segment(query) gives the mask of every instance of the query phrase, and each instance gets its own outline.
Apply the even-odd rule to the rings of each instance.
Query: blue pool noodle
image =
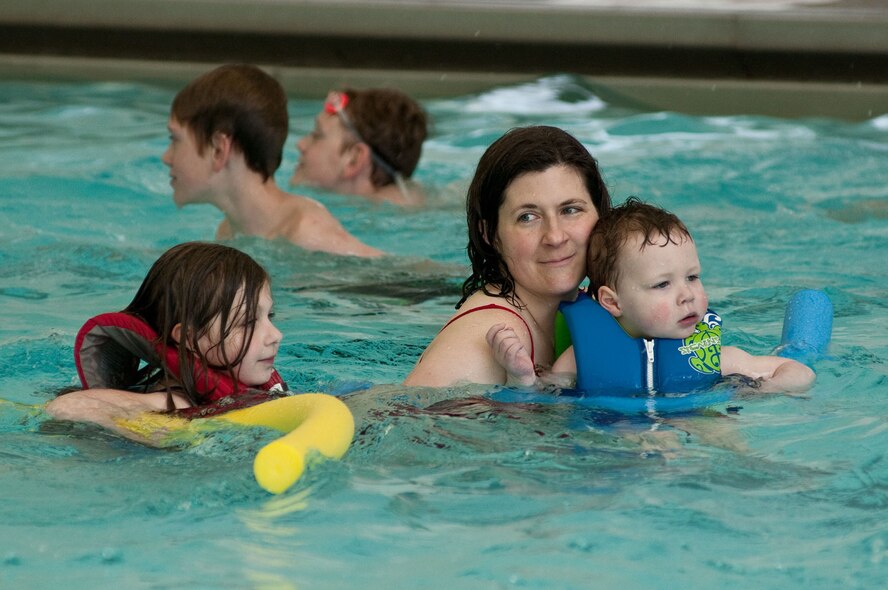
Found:
[[[827,294],[819,290],[807,289],[795,293],[787,304],[785,312],[781,341],[774,353],[779,356],[796,360],[810,366],[825,355],[831,338],[833,318],[833,306]]]

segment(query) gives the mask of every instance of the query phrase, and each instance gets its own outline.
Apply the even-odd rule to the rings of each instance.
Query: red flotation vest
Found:
[[[142,383],[147,373],[156,371],[162,366],[161,359],[165,360],[167,369],[174,378],[179,378],[180,368],[177,348],[160,341],[155,330],[138,317],[122,312],[111,312],[96,316],[87,321],[79,331],[75,340],[74,355],[78,373],[83,389],[100,388],[130,390]],[[232,379],[228,373],[201,366],[194,362],[194,381],[198,396],[199,406],[180,412],[190,416],[214,414],[250,405],[276,397],[271,393],[287,392],[286,385],[276,370],[269,381],[258,387],[252,387]]]

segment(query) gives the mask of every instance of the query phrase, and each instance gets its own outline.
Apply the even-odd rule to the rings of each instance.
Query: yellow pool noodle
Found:
[[[255,478],[261,487],[274,494],[282,493],[295,483],[303,473],[308,459],[318,456],[333,459],[341,458],[350,446],[354,433],[354,419],[348,407],[339,399],[331,395],[318,393],[305,393],[271,400],[251,407],[229,411],[221,415],[191,420],[165,414],[145,413],[134,419],[118,420],[118,425],[148,440],[152,434],[162,432],[166,441],[191,439],[212,423],[225,422],[250,426],[260,426],[274,429],[287,434],[266,445],[255,455],[253,468]]]
[[[342,457],[350,446],[354,433],[354,420],[349,408],[339,399],[328,394],[308,393],[276,399],[247,408],[235,410],[209,420],[219,420],[239,424],[273,428],[288,433],[264,446],[256,455],[254,461],[254,476],[261,487],[274,494],[282,493],[295,483],[304,471],[307,458],[314,452],[326,458],[337,459]]]

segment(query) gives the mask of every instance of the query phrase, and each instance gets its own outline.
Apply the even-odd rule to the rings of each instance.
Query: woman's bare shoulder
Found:
[[[513,327],[516,333],[530,345],[528,332],[518,314],[518,309],[504,299],[477,292],[468,298],[438,333],[426,349],[418,363],[404,383],[408,385],[443,386],[464,383],[503,384],[505,379],[504,369],[498,364],[486,339],[487,331],[495,324],[505,324]]]

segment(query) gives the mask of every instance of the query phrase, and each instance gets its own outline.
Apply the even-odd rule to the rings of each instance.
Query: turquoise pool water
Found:
[[[351,260],[242,237],[232,242],[266,264],[272,274],[280,328],[286,334],[278,368],[294,389],[342,392],[364,384],[371,389],[346,396],[358,419],[358,437],[343,461],[321,464],[285,495],[271,498],[252,481],[251,458],[270,433],[232,428],[179,452],[147,449],[93,429],[47,422],[37,408],[60,387],[75,384],[72,339],[85,318],[126,305],[153,259],[175,242],[211,238],[221,215],[209,206],[175,210],[159,155],[165,148],[167,107],[176,89],[127,84],[0,83],[0,398],[0,499],[0,587],[7,588],[523,588],[876,588],[888,577],[888,342],[888,116],[856,124],[827,120],[785,120],[743,116],[703,118],[639,111],[605,103],[575,79],[557,75],[535,83],[426,104],[436,123],[418,172],[432,193],[427,209],[409,212],[315,192],[359,238],[396,254],[385,261]],[[651,436],[643,424],[606,424],[560,407],[488,406],[455,401],[484,389],[414,390],[397,385],[452,310],[466,266],[463,191],[485,146],[513,125],[559,124],[577,135],[599,159],[615,199],[636,195],[663,204],[681,215],[697,238],[712,306],[725,317],[725,341],[765,354],[778,342],[785,302],[797,288],[823,288],[837,310],[830,357],[818,363],[818,383],[805,399],[780,396],[739,400],[739,414],[697,417]],[[296,158],[295,139],[309,129],[320,100],[291,102],[292,130],[279,180],[284,185]]]

